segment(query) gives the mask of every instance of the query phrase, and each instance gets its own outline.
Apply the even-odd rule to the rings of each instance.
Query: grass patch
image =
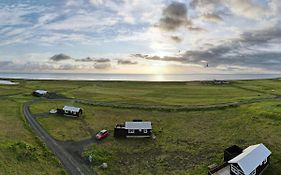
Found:
[[[84,158],[85,157],[89,157],[89,155],[92,159],[92,164],[95,165],[101,165],[102,163],[110,161],[112,158],[112,154],[109,149],[108,151],[106,148],[105,148],[95,145],[92,146],[83,153]]]
[[[18,100],[11,98],[7,99],[1,99],[0,104],[3,108],[0,108],[0,160],[0,174],[41,174],[49,174],[51,175],[56,174],[61,175],[65,174],[65,172],[62,167],[62,166],[55,157],[37,137],[32,133],[30,128],[26,124],[21,112],[21,108],[22,102],[18,102]]]
[[[81,106],[85,111],[83,120],[92,130],[96,131],[107,128],[112,135],[104,140],[85,149],[84,155],[96,155],[97,164],[93,164],[93,169],[101,174],[114,174],[112,173],[124,174],[205,174],[207,170],[207,166],[213,163],[221,163],[223,158],[223,150],[233,144],[237,144],[243,147],[258,143],[263,143],[269,147],[274,153],[272,157],[272,163],[277,164],[281,159],[277,155],[281,152],[281,148],[279,148],[281,135],[279,131],[281,128],[280,121],[276,121],[271,118],[264,115],[271,111],[271,107],[281,104],[278,100],[268,102],[245,105],[237,108],[230,108],[222,110],[202,111],[176,112],[147,111],[141,110],[120,109],[104,107]],[[156,140],[148,139],[116,139],[112,137],[115,124],[134,119],[140,119],[152,121],[153,125],[153,131],[156,136]],[[65,127],[57,127],[56,122],[49,118],[43,118],[50,121],[42,125],[50,131],[50,126],[66,134],[69,129]],[[73,133],[69,133],[75,135],[83,132],[84,128],[77,124]],[[103,170],[97,166],[104,161],[108,163],[109,169]],[[271,166],[269,172],[281,173],[281,169],[276,166]],[[280,115],[278,110],[270,115],[276,116]],[[60,123],[68,122],[66,117],[61,119]]]

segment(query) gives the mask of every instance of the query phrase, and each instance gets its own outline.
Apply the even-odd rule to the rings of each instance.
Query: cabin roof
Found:
[[[237,163],[243,171],[245,174],[249,174],[259,166],[267,157],[271,155],[271,152],[262,144],[256,144],[258,145],[254,145],[247,147],[249,148],[244,149],[242,153],[229,161],[227,162],[230,163]]]
[[[63,109],[64,110],[75,112],[79,112],[81,109],[81,108],[69,106],[64,106]]]
[[[151,122],[125,122],[125,129],[152,129],[152,127]]]
[[[48,93],[48,91],[44,90],[35,90],[35,92],[40,94],[44,94]]]

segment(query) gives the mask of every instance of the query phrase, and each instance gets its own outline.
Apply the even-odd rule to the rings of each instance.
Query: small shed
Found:
[[[114,130],[114,137],[119,137],[128,138],[132,137],[139,138],[151,137],[152,131],[152,124],[150,121],[146,121],[136,120],[135,121],[125,122],[125,124],[117,124]]]
[[[48,93],[48,91],[44,90],[35,90],[32,94],[37,97],[41,97],[47,95]]]
[[[60,114],[62,114],[73,117],[80,117],[82,115],[83,111],[81,108],[77,107],[68,106],[64,106],[63,109],[57,109],[57,113]]]
[[[243,149],[236,145],[234,145],[224,150],[224,162],[228,162],[230,160],[234,158],[243,152]]]
[[[233,175],[259,175],[266,169],[269,164],[269,161],[271,153],[263,144],[256,144],[258,145],[253,145],[243,150],[243,152],[234,158],[228,161],[230,165],[230,174]]]

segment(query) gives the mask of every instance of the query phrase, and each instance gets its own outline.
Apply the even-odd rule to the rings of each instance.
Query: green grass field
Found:
[[[78,106],[84,109],[83,117],[75,119],[56,115],[51,115],[37,119],[42,126],[53,136],[59,140],[80,140],[88,138],[94,133],[102,129],[108,129],[111,134],[108,138],[96,144],[88,146],[84,151],[84,155],[92,155],[96,161],[91,166],[99,174],[171,174],[202,175],[207,174],[207,166],[214,163],[222,163],[224,149],[234,144],[244,147],[254,144],[263,143],[272,151],[271,164],[265,173],[267,175],[281,175],[281,100],[275,99],[274,95],[281,95],[281,79],[272,80],[235,81],[225,85],[216,85],[210,82],[166,83],[120,82],[54,81],[28,81],[20,80],[20,85],[13,85],[13,89],[6,85],[0,85],[0,94],[6,95],[0,101],[7,108],[0,109],[1,129],[0,159],[5,161],[0,164],[0,172],[8,172],[6,174],[16,174],[20,171],[27,172],[28,165],[32,166],[31,171],[40,174],[63,174],[61,167],[54,158],[34,135],[26,124],[20,110],[22,103],[35,98],[29,96],[29,91],[36,89],[44,89],[62,94],[67,97],[100,101],[136,104],[181,105],[189,105],[193,106],[242,101],[247,100],[269,98],[263,101],[230,108],[206,110],[170,112],[151,110],[127,109],[95,106],[77,103],[72,100],[60,101],[48,101],[43,99],[31,106],[31,112],[35,114],[47,112],[51,109],[69,105]],[[134,119],[140,119],[152,121],[153,129],[156,139],[115,139],[112,134],[115,124]],[[36,155],[31,154],[28,161],[18,160],[17,155],[21,153],[17,145],[18,141],[23,143],[25,149],[37,149]],[[109,168],[104,171],[97,166],[104,161],[108,163]],[[17,94],[19,89],[23,91],[23,95]],[[8,98],[6,94],[14,94]],[[33,156],[40,160],[34,161]],[[47,172],[50,168],[54,172]],[[44,154],[49,155],[44,158]],[[13,166],[16,170],[12,171]]]
[[[222,110],[183,112],[169,112],[117,109],[101,107],[81,106],[85,111],[85,115],[80,119],[71,119],[55,116],[47,118],[40,118],[39,121],[55,138],[66,140],[84,138],[86,129],[83,125],[86,120],[87,126],[96,131],[103,129],[108,129],[113,135],[113,130],[116,123],[120,123],[134,119],[139,119],[148,120],[153,122],[153,130],[157,140],[147,139],[134,139],[120,140],[116,139],[111,136],[98,144],[90,146],[85,151],[86,156],[99,150],[110,158],[102,157],[101,160],[105,159],[109,164],[109,169],[105,171],[93,166],[94,169],[102,174],[195,174],[205,174],[207,170],[207,166],[213,163],[218,163],[222,162],[223,156],[223,150],[229,146],[236,144],[245,147],[252,144],[263,143],[269,147],[273,153],[271,166],[266,173],[269,175],[280,174],[281,170],[280,166],[281,160],[281,125],[281,101],[274,101],[267,102],[248,105],[244,105],[238,108],[231,108]],[[69,120],[74,120],[70,126],[77,129],[69,133]],[[65,123],[65,127],[61,127],[61,122]]]
[[[61,175],[65,174],[65,173],[57,159],[55,157],[46,147],[34,134],[28,126],[27,126],[21,113],[21,103],[14,99],[1,99],[0,102],[1,107],[0,110],[0,162],[0,174],[2,175],[18,174],[51,175],[56,174]]]

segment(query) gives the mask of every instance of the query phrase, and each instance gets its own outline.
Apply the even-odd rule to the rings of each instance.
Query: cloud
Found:
[[[211,13],[207,13],[209,14],[204,14],[202,17],[203,20],[207,21],[214,22],[218,23],[223,21],[222,17],[217,14]]]
[[[111,64],[109,63],[96,63],[92,66],[96,69],[107,69],[111,68]]]
[[[187,15],[187,8],[185,4],[183,3],[177,2],[173,2],[165,8],[163,9],[162,16],[160,19],[159,24],[155,25],[158,26],[161,30],[168,31],[174,31],[181,27],[183,27],[191,25],[191,21],[188,20]]]
[[[104,3],[104,0],[89,0],[91,4],[92,3],[94,5],[100,5]]]
[[[190,27],[188,28],[190,31],[197,32],[206,32],[207,30],[203,28],[199,27]]]
[[[99,59],[94,59],[94,61],[100,63],[104,63],[111,62],[111,60],[107,58],[97,58]]]
[[[111,60],[107,58],[95,58],[88,57],[80,59],[75,59],[76,62],[93,62],[104,63],[112,61]]]
[[[181,38],[178,36],[172,36],[170,37],[174,42],[178,43],[182,42],[182,38]]]
[[[190,4],[192,6],[190,7],[195,7],[199,12],[203,13],[207,13],[216,14],[219,8],[220,9],[225,9],[223,10],[229,12],[233,15],[247,18],[249,19],[260,20],[267,17],[277,14],[278,4],[276,0],[270,0],[263,3],[263,5],[257,1],[251,0],[198,0],[192,0]]]
[[[119,64],[126,65],[134,65],[139,63],[137,61],[127,60],[122,59],[118,59],[117,63]]]
[[[52,61],[59,62],[57,61],[70,60],[72,59],[70,56],[63,54],[58,54],[53,56],[49,59]]]
[[[153,56],[142,54],[132,54],[131,57],[140,58],[146,59],[147,60],[162,61],[169,61],[182,62],[183,60],[183,58],[182,57],[170,56],[163,56],[163,57],[155,55]]]
[[[225,41],[221,44],[217,45],[212,45],[206,49],[194,50],[189,50],[179,55],[175,56],[164,56],[164,57],[139,54],[132,55],[132,57],[141,58],[148,60],[168,61],[177,62],[184,64],[195,64],[203,66],[208,62],[210,67],[219,68],[224,67],[241,68],[260,68],[266,70],[281,71],[281,53],[280,49],[281,45],[281,29],[278,27],[274,27],[265,29],[245,32],[241,34],[239,38],[230,39]]]

